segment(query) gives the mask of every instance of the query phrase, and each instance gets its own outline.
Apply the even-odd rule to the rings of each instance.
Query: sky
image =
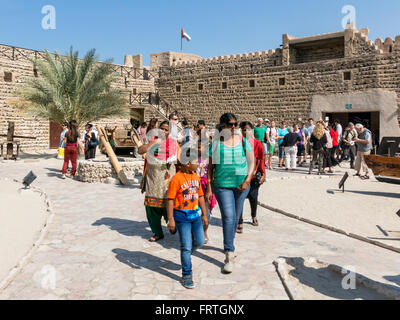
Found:
[[[124,54],[143,54],[143,65],[149,65],[151,53],[170,51],[180,52],[180,30],[182,26],[191,37],[193,41],[183,43],[184,52],[197,54],[205,58],[210,57],[267,50],[279,48],[282,43],[282,34],[286,33],[296,37],[300,37],[343,30],[342,21],[346,14],[342,14],[342,8],[348,4],[355,8],[356,27],[360,29],[366,27],[370,29],[369,39],[393,37],[400,34],[400,0],[287,0],[283,1],[257,0],[162,0],[139,1],[131,0],[0,0],[0,43],[29,49],[68,52],[71,45],[83,55],[91,48],[95,48],[101,61],[112,58],[115,64],[124,64]],[[47,15],[42,13],[42,8],[48,4],[55,8],[55,29],[43,30],[42,21]]]

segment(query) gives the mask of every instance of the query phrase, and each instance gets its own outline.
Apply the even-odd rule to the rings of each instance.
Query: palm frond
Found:
[[[19,98],[11,103],[20,109],[34,116],[45,118],[60,123],[65,121],[76,120],[79,125],[89,121],[94,121],[109,117],[123,117],[128,115],[127,99],[124,92],[111,86],[114,80],[111,58],[104,63],[97,62],[96,49],[89,50],[81,61],[78,57],[79,53],[70,47],[69,56],[63,56],[58,53],[54,55],[44,50],[44,59],[33,62],[40,73],[40,78],[34,78],[17,89],[17,94]]]

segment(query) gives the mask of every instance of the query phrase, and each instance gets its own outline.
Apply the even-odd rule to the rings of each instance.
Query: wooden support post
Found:
[[[15,123],[13,122],[9,122],[7,134],[7,150],[6,159],[12,159],[13,157],[13,143],[12,143],[14,136],[15,127]]]
[[[106,132],[104,128],[98,125],[96,127],[98,131],[100,140],[104,147],[112,165],[116,171],[117,175],[119,179],[123,185],[130,185],[130,184],[126,175],[118,161],[118,160],[107,138],[107,136]]]

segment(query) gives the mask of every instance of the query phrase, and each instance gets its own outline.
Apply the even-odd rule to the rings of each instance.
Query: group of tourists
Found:
[[[141,123],[138,129],[140,139],[142,143],[137,152],[145,158],[145,162],[141,189],[145,196],[144,204],[148,222],[153,234],[148,241],[157,242],[164,238],[161,222],[163,217],[171,234],[179,233],[183,286],[190,289],[195,287],[193,282],[191,256],[195,250],[209,241],[207,230],[212,217],[212,211],[218,202],[221,215],[225,258],[223,269],[225,273],[233,273],[235,257],[235,235],[243,233],[243,208],[245,200],[249,199],[253,227],[260,226],[257,218],[258,196],[260,186],[266,181],[266,170],[272,170],[272,157],[277,151],[279,158],[278,167],[283,167],[287,170],[296,170],[296,166],[307,164],[308,154],[310,157],[309,175],[317,164],[319,174],[325,173],[325,168],[332,172],[332,167],[348,157],[351,165],[363,179],[368,179],[368,169],[364,160],[364,155],[369,154],[372,148],[371,132],[360,124],[355,125],[351,123],[343,131],[339,121],[329,124],[319,119],[315,125],[313,119],[308,119],[308,124],[303,123],[290,126],[283,120],[281,127],[277,128],[275,121],[259,119],[256,125],[247,121],[239,123],[237,117],[231,113],[226,113],[221,116],[218,124],[213,132],[209,132],[204,121],[200,120],[192,129],[186,121],[182,121],[183,130],[178,131],[179,117],[174,113],[169,116],[169,120],[159,123],[158,119],[151,119],[149,123]],[[90,158],[93,153],[82,141],[93,141],[97,138],[92,126],[87,125],[84,139],[79,135],[76,121],[71,121],[64,129],[65,160],[62,171],[63,179],[70,159],[72,163],[71,177],[75,175],[77,152],[78,148]],[[365,173],[362,177],[361,170]]]
[[[272,170],[271,161],[272,157],[277,151],[279,158],[279,162],[278,167],[284,167],[288,170],[296,171],[297,166],[307,165],[307,160],[310,156],[309,174],[311,174],[315,166],[318,166],[317,174],[320,175],[326,173],[327,168],[329,173],[333,173],[333,167],[340,164],[343,160],[350,160],[350,169],[356,169],[356,176],[360,176],[363,179],[369,179],[369,171],[363,156],[370,154],[372,149],[372,135],[370,130],[366,128],[361,124],[354,124],[350,122],[344,130],[339,120],[335,120],[333,123],[325,122],[320,118],[314,125],[314,119],[310,118],[307,123],[296,123],[291,126],[287,126],[287,121],[282,121],[281,127],[277,128],[275,121],[259,118],[254,130],[256,138],[263,143],[265,155],[265,165],[267,169]],[[364,175],[360,174],[364,171]]]
[[[272,170],[271,159],[277,150],[279,157],[279,167],[284,167],[288,170],[296,170],[296,166],[306,164],[310,155],[309,175],[316,164],[320,175],[327,169],[333,173],[332,167],[349,157],[352,168],[357,170],[359,176],[362,169],[365,173],[362,179],[369,179],[368,170],[363,157],[372,150],[371,132],[360,124],[355,125],[351,123],[343,131],[339,121],[329,124],[320,119],[314,124],[314,119],[309,119],[307,124],[303,123],[290,126],[283,120],[281,128],[277,128],[275,121],[259,119],[256,126],[247,121],[239,123],[236,116],[230,112],[222,115],[214,133],[207,132],[204,120],[200,120],[192,129],[185,120],[181,123],[185,126],[180,134],[177,125],[179,121],[177,114],[171,114],[169,120],[158,124],[157,119],[152,119],[146,129],[146,140],[137,152],[146,157],[142,188],[145,193],[145,204],[147,219],[154,235],[148,241],[157,242],[164,238],[161,222],[163,217],[171,233],[179,232],[182,269],[182,284],[187,288],[194,288],[192,273],[191,254],[198,248],[209,241],[207,231],[212,215],[212,210],[218,202],[221,215],[225,257],[223,269],[225,273],[233,273],[235,257],[235,235],[243,232],[243,209],[245,198],[249,199],[253,226],[259,226],[257,218],[258,194],[260,186],[266,181],[266,169]]]
[[[217,202],[221,212],[225,258],[223,270],[227,273],[232,273],[235,255],[235,235],[243,231],[242,219],[244,201],[248,197],[252,209],[253,225],[258,226],[256,215],[258,191],[266,176],[263,147],[260,141],[256,140],[253,134],[254,125],[249,122],[238,123],[236,116],[230,112],[221,116],[216,132],[212,135],[207,132],[205,121],[199,120],[193,131],[184,123],[183,133],[178,133],[178,116],[173,114],[165,121],[159,124],[155,121],[150,121],[152,128],[148,127],[146,143],[137,151],[146,157],[142,188],[145,193],[145,206],[147,219],[154,235],[148,241],[155,242],[164,238],[161,221],[164,217],[172,234],[178,232],[181,244],[182,284],[187,288],[193,288],[191,254],[199,247],[208,242],[207,231],[213,209]]]

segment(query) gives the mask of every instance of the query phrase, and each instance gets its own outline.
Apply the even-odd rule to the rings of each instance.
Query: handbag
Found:
[[[58,149],[58,154],[57,158],[60,159],[64,159],[65,149],[61,147]]]
[[[100,144],[99,140],[97,138],[96,141],[89,140],[88,145],[90,148],[94,148]]]

